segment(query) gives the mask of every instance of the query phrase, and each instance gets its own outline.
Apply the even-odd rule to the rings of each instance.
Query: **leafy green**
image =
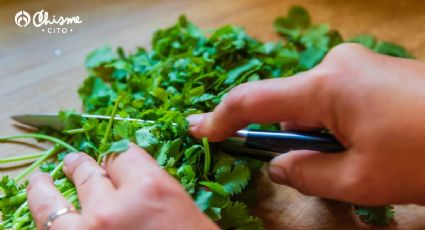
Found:
[[[158,140],[151,132],[153,127],[144,127],[136,131],[136,142],[139,146],[143,148],[147,151],[150,152],[154,152],[155,149],[157,144],[158,144]]]
[[[109,148],[108,149],[104,154],[119,153],[126,151],[129,147],[130,142],[126,139],[121,139],[123,140],[113,142],[111,143]]]
[[[307,11],[303,8],[299,6],[295,6],[290,9],[287,17],[278,17],[274,22],[274,27],[277,32],[285,37],[286,40],[295,44],[300,55],[299,60],[299,67],[302,69],[309,69],[318,64],[329,50],[333,47],[343,42],[341,35],[336,31],[330,30],[327,24],[312,25],[310,21],[310,17]]]
[[[229,204],[223,210],[223,218],[219,222],[220,226],[225,229],[251,230],[261,230],[265,228],[262,225],[262,221],[258,217],[254,217],[249,214],[248,207],[243,203],[237,201]]]
[[[250,177],[251,172],[249,168],[246,166],[242,164],[237,164],[234,166],[226,164],[226,165],[221,166],[214,172],[216,173],[215,178],[217,182],[223,186],[225,191],[231,195],[238,194],[241,192],[244,187],[248,184]]]
[[[87,55],[86,61],[85,63],[87,68],[90,69],[99,67],[103,64],[106,64],[117,59],[118,57],[111,47],[105,45],[105,46],[94,51]]]
[[[375,51],[375,52],[387,55],[396,57],[409,58],[413,58],[413,56],[404,48],[403,47],[393,43],[382,41],[377,41],[373,36],[367,35],[360,35],[350,39],[349,41],[361,44],[368,48],[369,48]]]
[[[387,206],[377,207],[376,207],[354,206],[356,214],[361,218],[361,220],[367,223],[372,224],[379,226],[385,226],[389,224],[393,218],[395,214],[394,208],[389,205],[385,205]]]
[[[209,37],[184,16],[180,16],[175,25],[157,31],[153,34],[151,51],[141,48],[130,54],[119,47],[116,52],[109,46],[101,47],[88,54],[85,63],[88,75],[78,91],[82,102],[84,113],[104,115],[112,117],[141,119],[155,121],[139,123],[131,120],[99,119],[86,118],[73,111],[61,111],[60,116],[66,125],[62,133],[45,127],[36,133],[0,138],[1,142],[19,137],[43,139],[57,144],[61,148],[31,157],[10,159],[6,162],[28,159],[38,159],[17,178],[3,177],[1,181],[0,211],[3,219],[0,228],[25,229],[35,229],[35,224],[30,214],[26,200],[25,183],[19,184],[18,180],[38,166],[42,171],[49,172],[55,180],[55,185],[63,195],[79,208],[76,189],[61,171],[63,157],[71,151],[83,151],[99,161],[106,154],[119,153],[126,150],[130,142],[134,142],[152,155],[161,167],[178,180],[195,201],[199,208],[224,229],[264,229],[261,219],[252,216],[248,205],[255,200],[251,180],[262,164],[258,161],[230,156],[205,138],[198,140],[188,135],[188,124],[185,118],[192,114],[212,111],[232,88],[245,82],[271,78],[288,77],[317,65],[330,49],[344,41],[339,33],[325,24],[313,25],[307,11],[298,5],[290,9],[287,16],[277,17],[273,26],[283,39],[276,43],[264,43],[248,35],[243,28],[230,24],[212,31]],[[370,36],[364,35],[351,39],[383,54],[404,57],[412,57],[402,47],[385,42],[381,42]],[[387,223],[393,216],[392,207],[387,206],[378,208],[357,207],[357,212],[365,222],[376,224]],[[252,128],[276,130],[280,127],[275,124],[250,124]]]

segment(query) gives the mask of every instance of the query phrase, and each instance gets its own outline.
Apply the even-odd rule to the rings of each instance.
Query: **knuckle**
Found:
[[[27,189],[27,191],[31,191],[35,186],[41,182],[53,182],[49,174],[45,173],[36,173],[30,178],[29,183]]]
[[[111,211],[108,208],[104,209],[99,208],[97,211],[93,213],[89,223],[89,228],[87,229],[112,229],[114,225],[114,222],[116,214]]]
[[[317,90],[313,90],[313,92],[315,92],[327,86],[328,84],[333,82],[334,81],[329,81],[329,78],[334,78],[332,77],[336,75],[336,70],[330,69],[316,69],[314,77],[313,77],[310,78],[309,86]]]
[[[74,185],[78,188],[82,188],[86,186],[92,177],[93,179],[95,175],[96,177],[96,173],[97,172],[93,171],[89,173],[82,178],[81,181],[79,181]]]
[[[311,91],[315,94],[310,98],[327,98],[330,96],[334,96],[329,94],[337,93],[340,89],[340,81],[345,81],[345,79],[340,79],[344,77],[340,77],[345,75],[346,74],[341,74],[342,70],[340,70],[336,68],[323,68],[316,70],[315,76],[311,78],[310,87],[314,88]]]
[[[146,153],[143,151],[133,151],[124,153],[121,154],[113,160],[116,162],[110,162],[113,164],[120,165],[118,164],[126,165],[130,168],[139,168],[144,165],[145,167],[149,167],[150,171],[155,172],[159,170],[160,170],[160,168],[157,164],[155,160],[150,154]],[[141,171],[139,170],[139,172],[143,172]]]
[[[224,97],[223,104],[225,105],[225,109],[229,111],[233,111],[238,110],[243,107],[243,105],[246,101],[247,97],[246,96],[246,92],[249,91],[249,83],[245,83],[235,87],[230,91],[229,92],[225,98]]]
[[[75,174],[88,168],[91,167],[92,159],[83,155],[79,155],[77,159],[73,162],[76,162],[71,166],[70,171],[73,178],[75,175]]]
[[[165,197],[172,197],[176,195],[179,191],[177,186],[172,186],[176,184],[175,183],[171,183],[168,179],[169,178],[159,178],[161,179],[156,178],[156,179],[151,178],[149,179],[145,179],[141,185],[141,189],[144,196],[149,198],[152,199],[162,199]]]
[[[327,83],[328,79],[331,78],[341,75],[340,73],[341,71],[339,68],[324,66],[319,65],[314,69],[315,73],[314,72],[314,77],[311,78],[314,83],[323,85],[323,83]]]
[[[330,63],[329,65],[327,64],[321,65],[315,68],[315,74],[312,78],[309,86],[314,88],[311,90],[316,95],[312,95],[311,98],[329,98],[332,100],[326,100],[321,102],[325,105],[322,107],[322,113],[326,113],[330,111],[329,107],[330,108],[333,102],[337,101],[341,96],[341,94],[346,93],[349,88],[352,84],[348,83],[354,83],[355,80],[350,73],[349,67],[350,63],[340,65],[337,63]]]
[[[143,181],[142,189],[144,190],[142,190],[146,196],[154,198],[155,197],[160,197],[164,194],[166,189],[166,185],[164,183],[160,183],[159,181],[151,179],[150,179]]]
[[[127,158],[125,160],[129,162],[131,161],[136,162],[141,162],[145,163],[147,162],[151,163],[156,162],[154,158],[148,153],[143,149],[137,146],[138,147],[132,147],[132,151],[129,151],[125,153],[121,154],[123,158]]]
[[[356,58],[356,62],[360,61],[363,59],[359,59],[357,55],[363,55],[363,53],[368,49],[361,45],[353,43],[343,43],[341,44],[336,46],[331,49],[326,55],[324,59],[318,66],[319,68],[325,66],[330,66],[337,69],[347,69],[352,64],[352,60]]]
[[[336,46],[329,51],[329,55],[335,55],[338,57],[342,57],[347,55],[348,54],[356,54],[362,52],[367,49],[365,47],[359,44],[355,43],[343,43],[341,44]]]

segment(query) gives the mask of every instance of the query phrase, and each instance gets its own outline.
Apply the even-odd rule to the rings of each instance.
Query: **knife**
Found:
[[[345,150],[344,146],[332,135],[328,133],[318,132],[305,132],[275,131],[257,130],[243,129],[236,132],[235,135],[218,144],[220,150],[232,155],[256,159],[269,162],[272,158],[292,150],[311,150],[329,153],[338,153]],[[64,123],[57,113],[41,113],[37,114],[29,114],[15,115],[10,118],[22,124],[35,128],[46,126],[60,131],[64,129]],[[111,116],[86,114],[79,115],[84,118],[91,119],[109,120]],[[114,120],[124,120],[143,123],[155,123],[155,121],[129,118],[124,118],[116,116]]]

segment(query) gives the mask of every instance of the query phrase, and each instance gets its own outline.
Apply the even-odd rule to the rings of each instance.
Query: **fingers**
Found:
[[[107,158],[106,163],[106,169],[108,173],[114,184],[115,184],[120,188],[124,186],[130,186],[140,184],[150,180],[155,180],[159,177],[162,177],[167,174],[160,168],[156,162],[146,151],[134,144],[131,144],[128,150],[122,153],[117,155],[113,155]]]
[[[327,198],[350,201],[355,197],[351,195],[352,191],[353,180],[347,172],[351,165],[355,161],[350,159],[352,154],[343,153],[339,154],[322,153],[311,151],[302,150],[298,151],[293,151],[279,156],[272,160],[268,170],[270,178],[276,183],[283,184],[293,187],[303,193]]]
[[[201,115],[190,116],[188,119],[191,125],[190,132],[196,137],[207,137],[212,141],[220,141],[233,134],[234,132],[250,123],[270,123],[284,121],[292,121],[305,126],[323,126],[323,117],[326,115],[328,99],[324,97],[323,83],[325,74],[318,70],[314,70],[300,74],[291,78],[271,79],[246,83],[232,89],[222,102],[215,108],[214,112]]]
[[[95,160],[89,156],[83,153],[69,153],[64,159],[64,166],[63,170],[67,176],[67,177],[71,179],[75,185],[77,189],[79,201],[80,201],[82,208],[84,208],[90,203],[95,205],[101,199],[111,193],[115,190],[115,188],[111,181],[107,176],[105,170],[99,166]]]
[[[48,219],[48,215],[60,209],[72,206],[57,190],[54,186],[53,181],[49,174],[43,173],[36,173],[31,176],[29,184],[27,188],[28,200],[29,207],[38,229],[44,229],[44,225]],[[68,213],[64,215],[57,218],[53,223],[51,229],[71,229],[79,229],[78,225],[80,224],[82,219],[80,215],[76,213]]]

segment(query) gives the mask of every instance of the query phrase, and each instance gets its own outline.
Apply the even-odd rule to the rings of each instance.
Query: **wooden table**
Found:
[[[152,33],[156,29],[173,24],[180,14],[185,14],[202,28],[215,28],[225,24],[234,24],[244,26],[250,34],[261,40],[267,41],[279,39],[272,30],[273,19],[278,15],[285,14],[290,5],[299,4],[306,6],[310,11],[315,22],[328,22],[331,27],[339,30],[345,38],[362,33],[372,34],[382,39],[402,44],[419,59],[425,59],[425,3],[420,0],[389,1],[383,0],[370,1],[350,0],[306,0],[302,1],[284,0],[236,0],[198,1],[194,0],[162,1],[149,0],[145,1],[57,1],[42,0],[38,1],[6,1],[2,0],[0,7],[0,135],[9,135],[21,132],[13,126],[8,116],[21,113],[55,111],[65,108],[80,109],[80,103],[76,91],[86,75],[83,65],[84,57],[89,51],[106,43],[116,46],[120,45],[129,50],[134,50],[138,46],[148,47]],[[304,196],[289,188],[272,184],[263,175],[259,182],[259,190],[260,196],[256,213],[265,220],[267,229],[349,229],[368,228],[360,224],[347,205]],[[33,13],[41,8],[57,15],[72,16],[81,16],[83,23],[75,26],[75,31],[65,34],[50,34],[31,27],[20,28],[15,25],[14,18],[16,12],[23,10]],[[403,229],[425,229],[425,208],[412,205],[396,206],[397,218],[392,228]],[[0,158],[22,154],[33,150],[19,145],[1,144]],[[16,168],[0,168],[0,174],[16,174]]]

